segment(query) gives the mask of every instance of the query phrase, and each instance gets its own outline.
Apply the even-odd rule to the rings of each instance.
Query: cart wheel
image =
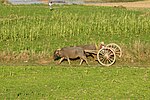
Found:
[[[100,64],[104,66],[110,66],[115,63],[116,59],[116,57],[115,53],[111,48],[105,47],[101,49],[100,49],[97,54],[97,58]]]
[[[120,46],[114,43],[109,43],[111,44],[106,45],[106,47],[112,48],[114,51],[116,55],[116,56],[121,57],[122,55],[122,51],[120,47]]]

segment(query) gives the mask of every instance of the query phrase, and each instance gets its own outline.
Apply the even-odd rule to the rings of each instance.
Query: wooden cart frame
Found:
[[[111,44],[108,44],[99,50],[85,50],[85,52],[90,53],[97,55],[97,59],[100,64],[104,66],[110,66],[114,64],[116,60],[116,57],[121,57],[122,55],[122,51],[119,45],[118,45],[114,43],[109,43]]]

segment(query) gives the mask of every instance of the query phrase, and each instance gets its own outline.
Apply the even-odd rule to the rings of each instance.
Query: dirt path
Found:
[[[129,8],[150,8],[150,0],[146,0],[144,1],[132,2],[128,2],[122,3],[124,2],[118,3],[102,3],[90,4],[86,4],[84,5],[89,5],[102,6],[121,6]]]

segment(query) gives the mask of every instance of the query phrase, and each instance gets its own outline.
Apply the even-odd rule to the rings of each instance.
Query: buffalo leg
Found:
[[[63,58],[65,57],[61,58],[58,64],[62,64],[60,63],[65,59]]]
[[[83,59],[82,58],[79,65],[81,65],[83,63]]]
[[[86,64],[89,65],[86,58],[81,58],[80,65],[82,64],[85,59]]]
[[[86,58],[84,58],[85,61],[87,65],[89,65]]]
[[[84,59],[87,65],[89,65],[87,61],[87,59]]]
[[[71,59],[67,58],[69,64],[70,66],[70,60]]]
[[[89,65],[87,60],[86,56],[81,59],[85,60],[86,64]]]

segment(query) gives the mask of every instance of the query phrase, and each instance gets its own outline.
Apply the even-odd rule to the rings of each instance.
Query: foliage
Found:
[[[109,43],[114,42],[120,45],[122,48],[127,50],[126,53],[128,53],[129,57],[124,57],[129,60],[133,59],[135,55],[141,55],[145,57],[144,59],[149,59],[149,56],[144,55],[150,55],[149,49],[150,39],[150,34],[149,36],[150,30],[150,20],[149,11],[145,12],[143,11],[129,10],[125,8],[107,7],[101,7],[85,6],[73,5],[69,6],[65,5],[53,6],[54,10],[50,11],[49,7],[45,5],[17,5],[15,6],[1,6],[0,13],[1,11],[0,20],[0,48],[1,54],[18,54],[25,51],[29,52],[29,56],[40,53],[41,54],[48,54],[52,55],[54,50],[66,46],[74,46],[84,44],[96,43],[98,44],[103,40],[106,44]],[[137,48],[133,49],[135,43],[137,43],[138,41],[141,46],[138,46],[140,52],[136,52]],[[145,49],[141,49],[142,46],[147,45]],[[135,49],[135,54],[129,52]],[[18,56],[13,56],[16,57]]]
[[[150,86],[149,81],[150,83],[150,69],[148,68],[131,68],[127,67],[117,68],[113,67],[109,68],[97,67],[72,67],[54,66],[56,67],[48,66],[0,66],[0,98],[1,100],[8,99],[31,99],[29,100],[36,99],[77,99],[81,100],[86,99],[149,99]]]

